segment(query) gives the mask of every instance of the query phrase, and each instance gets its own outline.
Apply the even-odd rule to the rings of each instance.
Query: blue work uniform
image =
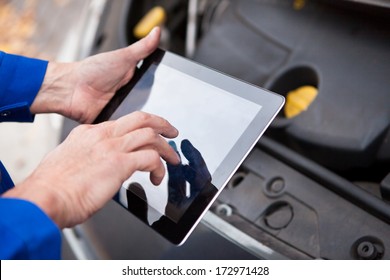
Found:
[[[56,225],[39,207],[32,203],[25,200],[0,197],[0,259],[60,259],[61,255],[61,234],[59,229]],[[0,122],[33,122],[34,118],[29,109],[41,86],[46,72],[48,62],[4,53],[0,51]],[[0,160],[0,195],[13,187],[13,183],[11,179]],[[3,138],[7,135],[1,135]]]

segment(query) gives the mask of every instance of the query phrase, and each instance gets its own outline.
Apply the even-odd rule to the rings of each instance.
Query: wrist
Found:
[[[6,192],[1,196],[4,198],[11,198],[25,200],[30,202],[34,204],[40,208],[59,228],[64,228],[65,225],[62,213],[64,213],[63,208],[64,206],[59,198],[49,190],[45,191],[44,188],[35,188],[33,184],[28,182],[24,182],[17,185],[13,188]]]
[[[65,63],[49,62],[45,76],[41,87],[30,108],[31,114],[46,113],[57,113],[66,116],[69,110],[74,83],[72,80],[72,74],[73,63]]]

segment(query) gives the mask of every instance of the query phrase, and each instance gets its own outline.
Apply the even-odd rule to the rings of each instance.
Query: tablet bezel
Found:
[[[182,245],[226,184],[264,132],[284,104],[284,97],[232,77],[167,51],[158,48],[154,53],[149,56],[144,60],[139,68],[136,68],[133,78],[117,92],[94,121],[95,124],[108,120],[152,64],[163,64],[211,85],[260,105],[261,108],[255,117],[213,174],[212,185],[206,187],[202,191],[194,200],[178,222],[178,224],[169,219],[160,219],[158,227],[152,227],[158,232],[175,245]],[[148,224],[140,215],[137,211],[131,210],[125,207],[129,211]],[[132,199],[138,199],[141,204],[143,200],[136,196]],[[220,186],[219,188],[213,187],[213,185]]]

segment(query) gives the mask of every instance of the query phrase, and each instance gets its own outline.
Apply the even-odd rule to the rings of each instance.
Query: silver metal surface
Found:
[[[261,243],[255,239],[236,228],[213,213],[208,211],[204,216],[201,222],[208,227],[219,234],[242,248],[257,257],[262,259],[273,260],[283,260],[287,259],[286,257],[277,252]]]

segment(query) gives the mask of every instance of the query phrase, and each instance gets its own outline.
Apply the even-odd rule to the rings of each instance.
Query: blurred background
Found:
[[[83,39],[86,35],[87,21],[91,19],[91,7],[100,1],[52,0],[0,0],[0,49],[5,52],[23,55],[47,60],[72,61],[81,57],[80,52],[84,43]],[[2,162],[7,168],[15,183],[19,182],[29,174],[40,161],[45,154],[58,144],[63,120],[59,115],[37,115],[34,124],[10,123],[2,123],[0,127],[0,135],[8,135],[0,138],[0,154]]]

